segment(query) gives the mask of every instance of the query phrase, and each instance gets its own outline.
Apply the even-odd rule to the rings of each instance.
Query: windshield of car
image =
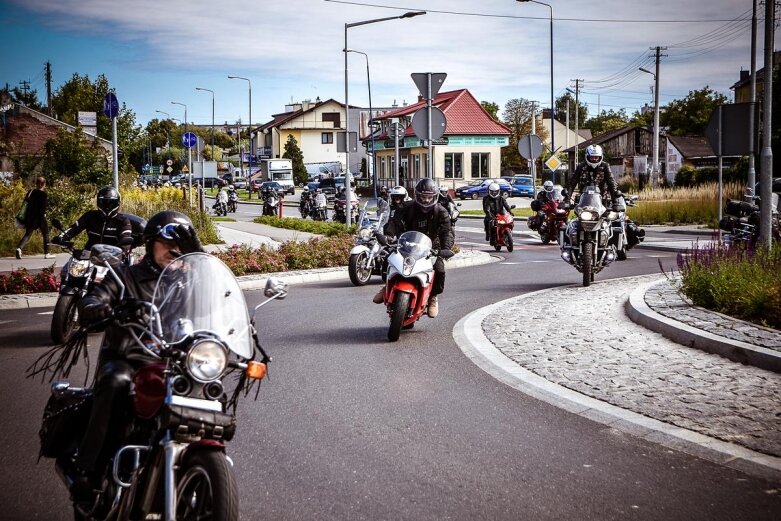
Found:
[[[532,178],[530,177],[518,177],[513,179],[513,184],[518,185],[532,185]]]
[[[468,186],[479,186],[483,184],[483,181],[478,179],[479,180],[474,180],[469,182]]]

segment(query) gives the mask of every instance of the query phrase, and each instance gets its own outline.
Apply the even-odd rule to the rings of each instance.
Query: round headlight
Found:
[[[90,267],[90,262],[87,260],[75,260],[70,263],[69,270],[68,270],[70,275],[76,277],[80,277],[84,275],[88,271]]]
[[[403,267],[403,275],[408,277],[411,273],[415,263],[415,259],[409,256],[408,256],[404,258]]]
[[[579,217],[583,220],[588,220],[586,221],[595,220],[596,216],[597,215],[590,211],[584,211],[580,212]]]
[[[225,348],[221,343],[211,340],[203,340],[194,344],[187,355],[186,365],[192,377],[197,381],[204,383],[213,381],[219,378],[223,373],[227,365],[227,352]]]
[[[360,239],[366,241],[370,240],[372,235],[372,230],[369,228],[361,228],[358,233]]]

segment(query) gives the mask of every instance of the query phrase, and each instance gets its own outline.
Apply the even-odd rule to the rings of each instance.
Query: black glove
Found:
[[[170,232],[173,239],[179,248],[179,251],[183,254],[195,252],[205,252],[200,242],[197,237],[196,233],[192,226],[183,224],[179,224],[174,230]]]
[[[114,315],[117,320],[122,323],[133,322],[145,322],[148,318],[146,314],[146,303],[131,297],[123,300],[121,304],[114,309]]]
[[[53,244],[57,245],[61,245],[64,241],[65,240],[63,235],[61,234],[52,239],[51,242]]]

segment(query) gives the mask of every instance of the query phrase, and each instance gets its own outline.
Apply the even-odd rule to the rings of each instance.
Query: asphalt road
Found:
[[[245,400],[239,410],[239,432],[229,448],[240,488],[242,519],[410,519],[508,519],[649,519],[755,520],[781,518],[778,486],[629,435],[542,403],[502,384],[472,364],[453,343],[452,328],[461,317],[480,307],[522,293],[579,281],[579,273],[559,259],[556,246],[544,246],[518,229],[519,247],[500,263],[449,271],[439,319],[423,319],[395,343],[386,341],[387,317],[382,307],[370,303],[380,279],[360,289],[345,281],[292,286],[288,298],[260,309],[261,339],[274,360],[257,402]],[[3,519],[70,519],[66,493],[46,459],[36,465],[39,420],[49,387],[23,377],[24,368],[47,346],[50,309],[4,312],[0,322],[0,362],[7,373],[0,383],[4,406],[0,415],[3,471],[0,475],[0,501]],[[668,268],[676,261],[673,253],[633,250],[628,261],[616,263],[597,275],[597,280],[659,271],[659,260]],[[470,221],[456,232],[463,247],[481,247],[482,221]],[[245,292],[250,306],[262,300],[261,291]],[[549,328],[552,335],[560,334],[555,323],[527,326]]]

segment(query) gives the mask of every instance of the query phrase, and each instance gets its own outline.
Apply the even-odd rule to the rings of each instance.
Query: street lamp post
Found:
[[[369,126],[371,142],[371,173],[373,181],[373,197],[377,199],[377,185],[376,170],[375,153],[374,130],[372,125],[373,123],[373,115],[371,95],[371,88],[370,77],[369,60],[368,56],[365,52],[349,49],[346,51],[361,54],[365,57],[366,61],[367,77],[368,93],[369,109],[370,113],[369,118]]]
[[[658,73],[659,61],[657,58],[657,74],[640,67],[639,68],[640,71],[650,74],[654,77],[655,82],[654,93],[654,125],[653,148],[653,162],[651,176],[652,185],[656,186],[658,182],[659,170],[658,166],[659,158],[659,78]]]
[[[211,140],[211,157],[212,161],[215,161],[214,149],[215,143],[214,144],[215,138],[214,119],[215,99],[215,95],[213,90],[208,89],[204,88],[197,87],[194,89],[202,91],[210,92],[212,96],[212,117]]]
[[[251,80],[247,78],[243,77],[235,76],[228,76],[229,79],[238,79],[243,80],[248,82],[249,90],[249,121],[248,125],[249,143],[249,175],[247,176],[248,180],[252,178],[252,159],[254,150],[253,145],[252,126],[251,109],[252,103],[252,99]]]
[[[554,62],[553,39],[553,21],[552,6],[546,3],[536,0],[516,0],[523,3],[530,2],[549,7],[550,13],[550,101],[551,105],[550,110],[551,154],[556,154],[555,139],[555,110],[554,87]],[[556,183],[556,172],[553,170],[553,182]]]
[[[344,57],[344,79],[345,101],[345,109],[346,119],[345,123],[346,167],[345,182],[347,203],[346,206],[346,227],[352,225],[352,213],[351,208],[352,188],[351,186],[352,178],[350,170],[350,141],[349,120],[348,77],[348,29],[354,27],[392,20],[409,18],[426,14],[426,11],[410,11],[402,15],[375,19],[351,23],[345,23],[344,28],[344,45],[343,49]]]
[[[169,154],[170,156],[170,135],[167,129],[166,128],[167,139],[166,146],[166,150]],[[163,111],[157,110],[155,110],[155,112],[160,113],[166,115],[167,119],[171,119],[171,117],[169,113]]]

